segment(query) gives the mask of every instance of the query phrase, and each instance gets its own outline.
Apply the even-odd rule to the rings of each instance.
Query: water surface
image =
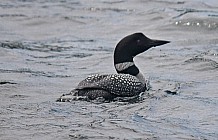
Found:
[[[204,1],[200,0],[182,1],[163,0],[159,1],[139,0],[135,1],[113,0],[90,1],[80,0],[76,1],[66,0],[19,0],[15,1],[9,0],[2,0],[0,6],[0,131],[0,138],[5,140],[12,139],[129,139],[204,139],[213,140],[218,139],[218,85],[218,2],[214,0]],[[70,103],[61,103],[55,102],[58,97],[74,88],[79,82],[89,75],[97,73],[104,74],[115,73],[113,66],[113,51],[117,42],[125,36],[135,32],[142,32],[150,38],[170,40],[170,44],[153,48],[135,58],[135,62],[142,72],[150,82],[151,88],[142,98],[139,102],[116,101],[107,103],[75,101]]]

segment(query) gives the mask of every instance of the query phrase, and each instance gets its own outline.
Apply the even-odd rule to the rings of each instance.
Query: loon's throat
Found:
[[[121,63],[115,64],[115,68],[117,72],[118,73],[129,74],[136,77],[141,82],[144,84],[146,83],[145,79],[143,75],[135,65],[134,62],[125,62]]]
[[[140,82],[144,84],[146,84],[146,81],[144,75],[140,72],[136,75],[137,79],[139,79]]]

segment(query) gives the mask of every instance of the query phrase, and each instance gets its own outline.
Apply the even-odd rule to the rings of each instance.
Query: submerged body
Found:
[[[126,96],[128,97],[133,96],[138,93],[138,94],[145,91],[145,85],[142,83],[135,77],[128,74],[120,74],[102,75],[97,75],[99,74],[91,76],[90,76],[86,78],[86,79],[79,83],[78,87],[76,89],[79,91],[86,89],[91,90],[101,90],[104,92],[109,92],[107,93],[111,95],[122,96]],[[78,92],[78,96],[82,96],[81,92]],[[107,99],[107,96],[106,97]]]
[[[68,101],[66,100],[72,100],[73,96],[75,96],[74,98],[83,96],[90,100],[97,99],[95,98],[102,97],[107,100],[111,100],[116,97],[131,97],[137,95],[146,90],[146,86],[135,77],[131,75],[127,74],[120,74],[102,75],[97,74],[88,77],[79,83],[77,87],[68,94],[63,96],[62,100]]]
[[[168,41],[154,40],[147,38],[144,34],[140,33],[135,33],[124,38],[118,43],[115,49],[114,54],[114,65],[116,70],[118,74],[98,75],[100,74],[90,76],[85,79],[79,83],[77,87],[68,94],[62,95],[57,101],[65,102],[66,101],[76,100],[83,99],[87,99],[92,100],[101,97],[107,100],[111,100],[116,97],[130,97],[138,95],[146,90],[146,81],[143,75],[139,70],[134,63],[133,58],[137,55],[147,50],[152,47],[162,45],[170,42]]]

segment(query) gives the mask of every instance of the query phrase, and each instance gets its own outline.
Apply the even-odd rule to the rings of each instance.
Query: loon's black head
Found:
[[[134,33],[122,39],[117,45],[114,52],[114,64],[117,72],[120,73],[130,74],[134,76],[136,76],[140,73],[138,68],[137,68],[133,62],[133,58],[137,55],[149,49],[149,48],[169,43],[169,41],[159,40],[154,40],[147,37],[142,33]]]
[[[152,47],[159,46],[164,44],[169,43],[169,41],[159,40],[154,40],[147,37],[142,33],[136,33],[129,35],[122,39],[117,45],[114,52],[114,64],[116,64],[126,62],[133,62],[133,57],[134,57],[139,54],[147,50]]]

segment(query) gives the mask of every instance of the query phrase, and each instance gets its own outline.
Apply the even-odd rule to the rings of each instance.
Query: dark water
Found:
[[[181,1],[166,0],[152,1],[147,0],[127,1],[121,0],[115,1],[103,0],[99,1],[71,0],[2,0],[0,4],[0,130],[0,140],[17,139],[133,139],[201,139],[216,140],[218,136],[218,9],[218,2],[214,0],[205,1],[201,0]],[[122,37],[135,32],[142,32],[151,38],[170,40],[170,44],[151,49],[135,58],[136,63],[150,82],[149,97],[146,93],[139,102],[116,101],[107,103],[77,101],[69,103],[59,103],[54,101],[63,93],[67,93],[88,75],[98,73],[102,74],[115,73],[113,66],[113,51],[116,44]]]

